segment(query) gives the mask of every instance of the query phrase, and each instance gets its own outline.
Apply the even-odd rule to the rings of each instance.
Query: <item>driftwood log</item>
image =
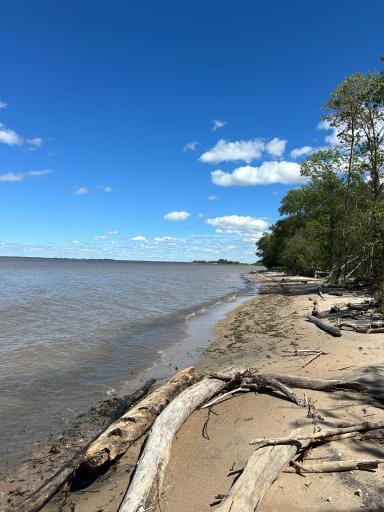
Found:
[[[119,512],[143,512],[156,509],[160,490],[169,459],[174,436],[185,421],[194,410],[213,395],[221,390],[225,385],[224,381],[213,379],[205,379],[181,393],[160,415],[155,422],[149,434],[143,453],[139,460],[131,482],[120,506]]]
[[[88,444],[81,449],[67,462],[49,479],[34,492],[22,501],[16,504],[15,507],[7,510],[18,512],[35,512],[40,510],[60,489],[74,474],[82,460],[85,453],[102,432],[101,430]],[[123,402],[124,410],[119,406],[119,412],[122,413],[131,406],[146,395],[155,381],[155,379],[148,379],[143,386],[131,394],[125,397]]]
[[[121,455],[136,441],[144,434],[148,431],[157,417],[180,392],[197,382],[200,378],[192,366],[179,372],[169,381],[157,389],[138,404],[129,410],[100,435],[98,439],[90,446],[85,454],[81,465],[81,469],[87,471],[93,471],[111,462]]]
[[[289,444],[290,445],[272,446],[257,450],[252,454],[240,476],[233,485],[226,499],[216,510],[216,512],[255,512],[270,487],[285,467],[296,456],[298,449],[297,445]],[[292,438],[296,438],[299,436],[305,436],[305,429],[298,429],[291,433]]]
[[[361,383],[354,381],[347,381],[332,379],[315,379],[304,377],[278,373],[262,374],[257,374],[257,372],[251,369],[246,370],[240,370],[234,375],[224,372],[216,372],[211,374],[212,378],[228,381],[237,382],[243,385],[242,382],[243,375],[248,379],[253,377],[254,379],[261,378],[271,378],[277,380],[286,385],[295,388],[329,391],[343,390],[362,391],[366,388]]]
[[[318,318],[312,315],[308,315],[307,319],[308,319],[309,322],[313,323],[319,327],[319,328],[328,333],[334,336],[339,337],[342,335],[339,327],[331,325],[331,324],[324,322]]]
[[[384,463],[384,459],[375,459],[371,460],[365,460],[359,461],[355,460],[335,461],[329,461],[317,463],[307,463],[303,464],[295,462],[293,466],[286,467],[283,471],[285,473],[321,473],[338,472],[358,470],[373,470],[378,468],[379,464]]]

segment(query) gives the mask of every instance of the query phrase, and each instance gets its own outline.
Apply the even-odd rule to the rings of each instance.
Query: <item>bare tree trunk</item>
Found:
[[[172,444],[174,436],[185,421],[194,410],[225,386],[225,382],[215,379],[205,379],[181,393],[162,413],[157,419],[150,432],[143,453],[139,460],[131,482],[119,508],[119,512],[143,512],[156,509],[160,490],[164,476],[165,471],[169,461]]]

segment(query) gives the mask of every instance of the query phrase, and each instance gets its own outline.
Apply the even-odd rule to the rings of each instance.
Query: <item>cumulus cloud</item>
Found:
[[[18,134],[13,130],[6,127],[0,122],[0,142],[9,146],[20,146],[26,144],[32,147],[30,149],[36,149],[42,145],[43,139],[39,137],[25,140],[22,136]]]
[[[75,195],[85,195],[89,193],[89,189],[86,187],[79,187],[72,193]]]
[[[311,146],[305,145],[307,146],[305,146],[298,148],[294,148],[290,153],[291,157],[295,159],[303,156],[307,156],[317,150]]]
[[[0,109],[3,109],[7,107],[7,103],[4,101],[0,100]]]
[[[216,119],[212,119],[212,131],[214,132],[223,127],[227,124],[225,121]]]
[[[283,156],[287,142],[288,141],[284,139],[274,138],[272,140],[267,143],[266,144],[265,149],[267,153],[273,157],[278,158]]]
[[[196,151],[197,147],[200,143],[199,141],[195,141],[188,143],[183,147],[183,151]]]
[[[15,173],[11,172],[1,175],[0,176],[0,182],[20,182],[31,177],[38,177],[45,176],[52,173],[52,170],[48,169],[44,170],[42,170],[30,171],[22,173]]]
[[[185,211],[174,211],[166,214],[164,217],[165,220],[177,222],[178,221],[183,221],[189,218],[190,217],[190,213]]]
[[[211,173],[212,182],[217,185],[222,187],[241,186],[248,186],[265,185],[277,183],[287,184],[298,183],[304,180],[300,173],[300,166],[297,162],[279,161],[264,161],[259,167],[249,166],[243,166],[235,169],[232,173],[228,173],[221,170],[216,170]]]
[[[0,143],[3,143],[9,146],[18,146],[23,145],[24,141],[22,137],[12,130],[7,128],[2,124],[0,122]]]
[[[223,233],[236,234],[241,236],[245,235],[249,236],[253,236],[257,235],[267,228],[268,224],[265,220],[249,216],[230,215],[205,219],[205,223],[213,227],[217,233]]]
[[[224,139],[220,139],[215,146],[201,155],[199,159],[201,162],[214,164],[216,163],[228,161],[242,161],[249,163],[256,159],[260,159],[263,155],[265,153],[276,158],[281,157],[284,153],[287,140],[275,138],[266,143],[261,137],[250,140],[228,141]]]
[[[146,241],[146,238],[145,237],[141,235],[139,235],[132,237],[131,240],[134,241]]]

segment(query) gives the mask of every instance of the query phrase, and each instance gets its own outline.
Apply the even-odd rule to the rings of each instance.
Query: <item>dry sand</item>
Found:
[[[354,422],[384,420],[384,411],[377,405],[372,405],[372,395],[382,401],[384,393],[384,366],[383,362],[384,334],[360,334],[344,331],[341,338],[332,337],[304,319],[312,307],[318,284],[314,279],[302,284],[298,278],[288,278],[277,274],[256,276],[262,280],[260,295],[237,308],[216,327],[216,338],[205,351],[197,366],[202,372],[220,369],[228,366],[255,367],[261,372],[279,372],[323,378],[360,378],[369,386],[370,395],[343,392],[331,393],[308,391],[307,395],[316,401],[316,408],[324,419],[323,426],[336,426]],[[247,442],[254,437],[287,435],[293,428],[311,423],[306,416],[307,411],[276,395],[247,393],[214,406],[207,425],[208,439],[201,435],[209,414],[207,410],[195,411],[180,429],[173,444],[171,460],[167,470],[158,510],[162,512],[206,512],[214,510],[215,495],[227,495],[234,478],[227,476],[229,471],[243,467],[254,448]],[[384,511],[384,472],[381,466],[376,472],[359,471],[328,474],[309,474],[304,477],[294,474],[282,474],[272,486],[258,510],[262,512],[281,510],[288,511]],[[131,450],[103,477],[84,490],[70,493],[64,502],[64,492],[59,493],[44,510],[52,512],[57,510],[81,512],[116,512],[126,488],[140,449],[139,444]],[[312,450],[307,459],[365,459],[384,458],[384,437],[379,431],[363,438],[339,441]],[[286,354],[296,348],[318,348],[327,353],[303,368],[307,359]],[[345,294],[342,298],[326,295],[319,305],[324,310],[337,302],[360,302],[361,298],[354,294]],[[360,488],[362,496],[355,494]],[[296,390],[302,396],[303,390]]]

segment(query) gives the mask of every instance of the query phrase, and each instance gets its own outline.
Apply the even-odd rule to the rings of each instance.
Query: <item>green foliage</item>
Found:
[[[341,284],[350,279],[356,279],[369,283],[373,292],[384,300],[384,86],[384,74],[375,72],[364,75],[360,73],[349,76],[336,88],[326,106],[327,112],[324,118],[331,126],[337,129],[339,142],[338,148],[323,149],[307,158],[301,165],[301,174],[307,180],[300,188],[289,191],[283,199],[279,210],[282,217],[257,242],[257,253],[267,267],[282,266],[290,271],[310,275],[318,270],[328,272],[330,281]]]

